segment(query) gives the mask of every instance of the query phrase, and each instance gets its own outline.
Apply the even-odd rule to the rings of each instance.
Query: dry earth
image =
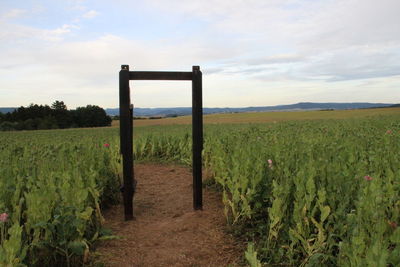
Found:
[[[138,182],[134,202],[135,220],[126,222],[123,218],[123,206],[117,206],[104,211],[106,221],[105,226],[112,229],[114,234],[123,237],[118,240],[104,241],[98,246],[97,250],[100,254],[101,261],[107,266],[193,266],[237,266],[243,253],[232,237],[224,231],[226,227],[220,195],[207,189],[203,190],[203,211],[193,211],[192,204],[192,177],[189,169],[180,166],[170,165],[140,164],[135,166],[135,176]]]

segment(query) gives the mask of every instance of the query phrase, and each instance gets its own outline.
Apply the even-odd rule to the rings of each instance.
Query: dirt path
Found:
[[[123,221],[123,206],[118,206],[104,212],[107,227],[112,229],[114,234],[122,237],[124,239],[107,241],[99,245],[97,250],[102,255],[101,259],[108,266],[144,266],[226,266],[231,265],[236,266],[242,253],[234,243],[233,238],[224,232],[225,224],[221,200],[217,193],[207,190],[203,190],[203,211],[193,211],[192,204],[192,178],[190,170],[183,167],[171,165],[141,164],[135,166],[135,175],[138,182],[134,202],[135,220],[127,222]]]

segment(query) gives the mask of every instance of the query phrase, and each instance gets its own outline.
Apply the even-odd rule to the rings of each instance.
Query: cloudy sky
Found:
[[[121,64],[129,64],[132,70],[166,70],[189,71],[193,65],[199,65],[203,73],[204,105],[208,107],[235,107],[286,104],[308,101],[313,102],[377,102],[400,103],[400,0],[172,0],[50,0],[0,0],[0,107],[27,105],[31,103],[50,104],[55,100],[63,100],[69,108],[93,104],[105,107],[118,107],[118,73]],[[131,82],[135,107],[166,107],[191,105],[191,82]]]

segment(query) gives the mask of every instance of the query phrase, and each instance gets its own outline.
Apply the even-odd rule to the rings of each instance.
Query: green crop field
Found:
[[[107,146],[111,136],[115,138],[115,131],[93,130],[58,130],[54,131],[7,132],[0,133],[0,213],[8,215],[7,220],[0,222],[0,266],[78,266],[88,254],[89,246],[103,235],[101,225],[102,219],[100,205],[116,202],[119,189],[118,169],[118,148],[114,145]]]
[[[216,185],[221,191],[227,221],[233,231],[249,244],[245,256],[250,266],[400,266],[400,109],[381,109],[342,112],[330,111],[310,112],[302,117],[296,111],[281,115],[284,119],[271,119],[278,123],[259,123],[258,114],[226,114],[232,118],[222,121],[210,121],[205,126],[204,165],[213,175]],[[101,208],[119,201],[120,165],[118,128],[98,128],[93,129],[11,132],[0,132],[0,266],[79,266],[86,261],[91,247],[96,240],[109,238],[102,227]],[[139,160],[171,161],[191,165],[191,125],[163,125],[159,126],[144,126],[135,128],[135,157]]]

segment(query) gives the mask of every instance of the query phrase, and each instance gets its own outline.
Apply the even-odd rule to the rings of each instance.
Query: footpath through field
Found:
[[[220,196],[216,193],[208,190],[203,190],[204,211],[193,211],[192,204],[192,176],[190,170],[183,167],[171,165],[141,164],[135,166],[135,176],[138,181],[134,202],[135,220],[127,222],[123,221],[123,207],[119,206],[106,210],[104,214],[106,220],[105,227],[113,229],[113,234],[124,238],[117,240],[105,241],[98,246],[97,250],[106,266],[191,266],[226,266],[230,264],[234,266],[238,264],[242,252],[235,244],[233,238],[224,231],[226,225],[223,213],[223,207]]]

